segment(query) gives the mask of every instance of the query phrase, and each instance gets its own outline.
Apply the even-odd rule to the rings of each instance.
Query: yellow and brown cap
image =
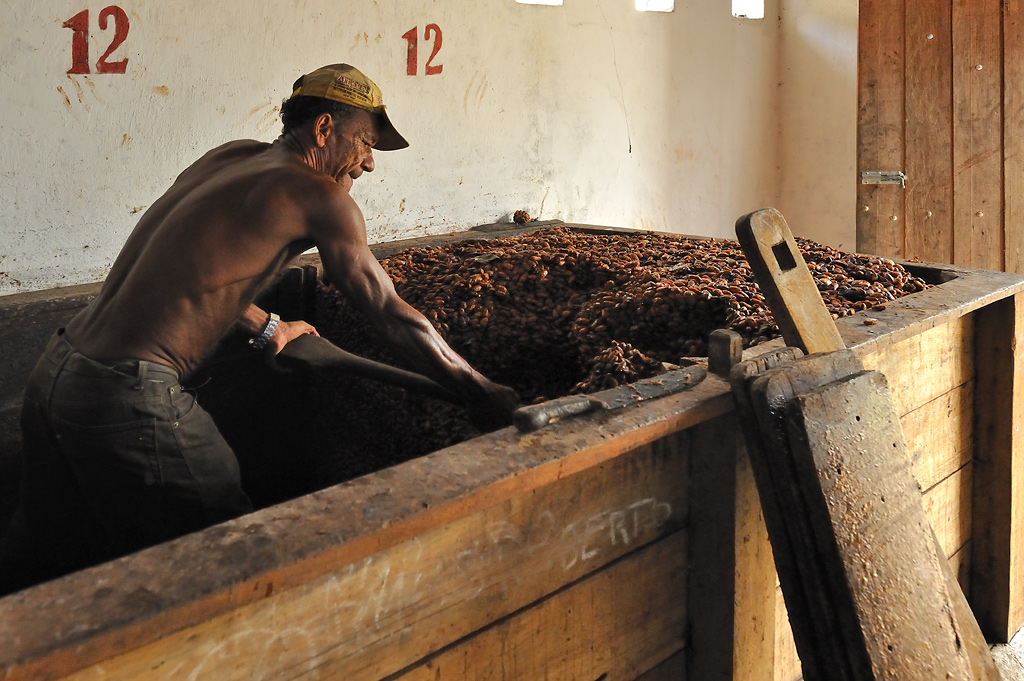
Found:
[[[395,150],[408,147],[409,143],[397,131],[387,115],[381,91],[376,84],[356,68],[346,64],[332,64],[318,69],[301,77],[295,82],[291,97],[302,96],[311,96],[324,98],[360,108],[378,116],[381,124],[379,138],[373,148],[381,150]]]

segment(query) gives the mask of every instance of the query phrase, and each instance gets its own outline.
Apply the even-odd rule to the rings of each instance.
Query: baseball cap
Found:
[[[409,146],[408,142],[398,133],[387,114],[380,89],[374,82],[353,66],[346,64],[332,64],[318,69],[302,76],[294,83],[291,98],[298,96],[311,96],[324,98],[357,107],[377,115],[380,123],[379,138],[373,148],[384,151],[401,149]]]

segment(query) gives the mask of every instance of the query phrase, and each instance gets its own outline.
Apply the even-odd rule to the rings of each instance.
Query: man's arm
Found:
[[[312,228],[329,281],[362,312],[389,349],[412,369],[429,377],[462,397],[475,422],[482,426],[493,427],[510,423],[512,413],[518,401],[514,391],[489,380],[470,366],[468,362],[452,349],[424,316],[397,295],[393,283],[369,249],[362,214],[350,196],[339,187],[339,191],[331,193],[329,211]]]

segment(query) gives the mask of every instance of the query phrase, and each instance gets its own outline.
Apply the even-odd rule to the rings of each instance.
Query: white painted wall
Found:
[[[853,251],[856,247],[856,193],[858,180],[856,170],[857,64],[858,0],[781,0],[780,23],[781,72],[780,77],[780,194],[776,206],[785,215],[792,230],[842,250]]]
[[[855,4],[852,0],[769,0],[765,21],[733,19],[724,0],[678,0],[674,13],[637,13],[632,0],[567,0],[564,7],[526,6],[509,0],[469,3],[452,0],[306,0],[211,3],[117,0],[130,17],[129,35],[110,60],[129,58],[126,75],[70,75],[72,31],[61,24],[82,9],[89,8],[93,65],[114,33],[99,31],[97,17],[106,3],[0,0],[0,39],[6,48],[0,67],[0,274],[0,294],[101,280],[142,210],[156,199],[179,172],[210,147],[234,138],[274,139],[280,129],[275,111],[298,75],[328,62],[347,61],[366,71],[382,88],[394,122],[413,145],[405,151],[376,153],[377,171],[357,181],[354,193],[364,210],[373,242],[505,220],[520,207],[541,218],[731,237],[736,216],[767,204],[803,216],[794,201],[811,178],[833,223],[843,221],[826,178],[785,175],[790,165],[802,168],[804,155],[779,146],[802,134],[819,146],[830,137],[843,104],[795,115],[796,99],[831,84],[837,72],[849,73],[848,53],[814,43],[804,24],[829,8]],[[441,75],[421,75],[432,44],[422,36],[429,22],[441,27],[444,41],[434,63],[444,65]],[[419,74],[407,76],[405,31],[419,26]],[[820,47],[827,57],[820,73],[813,60],[794,69],[790,61]],[[799,234],[816,235],[802,218],[791,220]]]

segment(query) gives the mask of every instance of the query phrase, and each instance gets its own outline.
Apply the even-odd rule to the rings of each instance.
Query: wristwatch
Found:
[[[277,328],[280,322],[280,316],[274,313],[270,313],[268,319],[259,335],[249,339],[249,345],[256,350],[261,350],[266,347]]]

